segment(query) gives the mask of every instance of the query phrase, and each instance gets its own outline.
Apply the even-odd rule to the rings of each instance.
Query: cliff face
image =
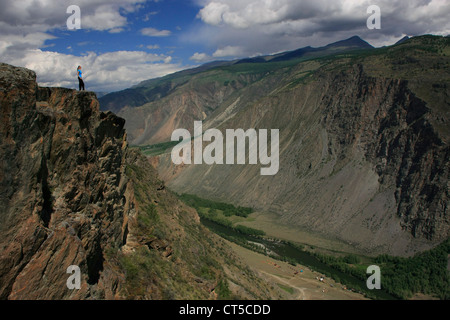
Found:
[[[204,127],[217,127],[223,132],[227,129],[271,128],[280,130],[280,170],[275,177],[262,177],[259,172],[260,166],[193,165],[176,167],[171,163],[170,154],[161,155],[155,162],[161,175],[175,191],[197,194],[274,213],[279,221],[317,232],[328,238],[338,238],[369,254],[387,253],[405,255],[429,248],[448,238],[450,234],[450,219],[448,215],[449,145],[448,115],[450,92],[449,57],[444,53],[449,51],[449,39],[434,37],[421,37],[391,48],[381,49],[362,54],[302,62],[274,71],[241,92],[247,94],[256,86],[265,89],[261,95],[245,96],[221,105],[214,114],[206,119]]]
[[[354,159],[355,150],[360,150],[364,156],[364,160],[370,163],[374,172],[378,175],[379,192],[392,191],[395,199],[395,213],[401,220],[401,228],[408,231],[414,237],[439,242],[445,240],[450,234],[450,219],[448,215],[449,192],[448,187],[450,150],[447,131],[439,128],[448,121],[448,115],[438,109],[449,105],[449,92],[445,85],[438,91],[435,85],[429,83],[425,86],[438,100],[440,104],[428,103],[420,98],[414,92],[419,82],[396,79],[377,79],[367,74],[362,64],[350,70],[337,74],[324,80],[331,84],[323,100],[326,111],[323,120],[324,127],[332,137],[333,153],[339,159]],[[350,97],[349,88],[353,91]],[[352,108],[342,106],[357,106]],[[422,86],[426,80],[420,82]]]
[[[1,298],[79,298],[100,295],[113,298],[117,279],[104,263],[103,252],[107,245],[113,246],[123,244],[126,215],[124,194],[128,179],[124,175],[127,145],[123,128],[124,120],[110,113],[100,113],[95,94],[59,88],[37,88],[34,72],[1,64],[0,71],[1,131],[0,136],[1,147],[0,208],[2,254],[0,260]],[[65,272],[69,265],[79,265],[84,278],[82,290],[67,291],[66,282],[69,275]]]
[[[219,282],[234,279],[235,283],[247,283],[240,263],[226,261],[222,258],[232,255],[227,247],[200,225],[197,213],[177,200],[166,188],[146,159],[137,151],[128,149],[123,119],[109,112],[100,112],[98,101],[93,93],[59,88],[41,88],[37,86],[35,73],[28,70],[0,63],[0,253],[0,299],[7,299],[188,299],[214,299],[222,294],[214,290]],[[71,275],[65,272],[71,264],[81,268],[81,289],[69,290],[65,283]],[[248,297],[267,297],[268,292],[263,284],[255,282],[246,284],[252,293]]]

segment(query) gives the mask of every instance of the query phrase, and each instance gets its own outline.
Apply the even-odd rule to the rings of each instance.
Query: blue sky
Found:
[[[36,72],[38,83],[43,86],[77,87],[76,67],[82,64],[87,89],[99,92],[111,92],[127,88],[147,79],[158,77],[215,60],[227,60],[291,50],[306,46],[320,46],[358,35],[375,46],[391,45],[406,35],[411,36],[431,33],[442,35],[450,35],[450,9],[449,0],[375,0],[381,10],[382,28],[378,30],[368,30],[366,22],[369,16],[367,8],[375,2],[371,0],[142,0],[0,0],[0,61],[29,68]],[[66,22],[70,15],[66,12],[69,5],[77,5],[81,11],[81,30],[69,31]]]
[[[192,1],[170,0],[155,2],[148,2],[141,4],[135,12],[122,11],[121,14],[127,18],[128,24],[119,31],[99,31],[87,29],[82,29],[74,31],[56,30],[49,32],[58,38],[45,42],[49,47],[45,48],[46,51],[55,51],[69,54],[82,55],[89,51],[93,51],[99,54],[116,51],[137,50],[171,56],[174,62],[182,64],[189,63],[189,58],[193,55],[193,51],[198,50],[199,46],[180,41],[179,36],[183,31],[193,27],[200,22],[196,17],[201,8]],[[143,35],[140,30],[151,28],[162,32],[162,35],[154,36]]]

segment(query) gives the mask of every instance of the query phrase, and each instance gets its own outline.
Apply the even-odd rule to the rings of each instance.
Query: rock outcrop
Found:
[[[48,298],[52,299],[97,297],[114,298],[119,277],[110,270],[105,262],[103,253],[107,246],[119,245],[123,243],[126,215],[124,194],[128,181],[124,174],[127,146],[123,120],[110,113],[100,113],[98,101],[92,92],[81,92],[60,88],[38,88],[34,73],[28,70],[0,64],[0,101],[1,105],[0,154],[0,217],[1,221],[0,298],[27,299]],[[66,281],[70,275],[65,270],[71,265],[79,266],[84,279],[81,290],[67,290]]]
[[[378,176],[379,192],[393,191],[395,202],[394,210],[399,218],[401,227],[415,237],[437,242],[447,239],[450,234],[450,220],[448,213],[449,192],[447,183],[450,175],[450,148],[448,144],[448,136],[438,128],[439,124],[435,120],[442,123],[443,118],[438,116],[437,107],[444,107],[423,101],[413,91],[414,85],[402,79],[380,79],[369,76],[365,71],[363,65],[356,66],[323,81],[332,84],[326,90],[330,92],[325,95],[323,102],[326,110],[323,121],[327,131],[333,138],[331,152],[339,159],[355,159],[355,150],[360,150],[364,155],[364,160],[370,163],[374,171]],[[436,96],[449,96],[445,87],[436,92]],[[354,90],[350,96],[348,88]],[[347,106],[358,106],[353,108]],[[444,100],[444,104],[449,102]]]
[[[201,225],[196,211],[188,207],[166,188],[149,162],[139,151],[128,147],[123,119],[110,112],[100,112],[97,98],[93,92],[82,92],[61,88],[42,88],[37,85],[35,72],[0,63],[0,299],[214,299],[230,292],[216,289],[219,283],[231,281],[245,286],[235,285],[240,294],[232,297],[265,298],[270,297],[270,289],[240,262],[234,258],[230,248]],[[67,271],[70,266],[80,267],[80,289],[69,289],[66,282],[74,283],[74,270]]]

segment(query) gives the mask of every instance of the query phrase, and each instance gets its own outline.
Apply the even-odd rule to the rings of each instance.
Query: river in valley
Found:
[[[215,233],[227,239],[239,244],[246,243],[254,245],[259,243],[258,247],[262,248],[266,248],[268,252],[271,252],[280,257],[285,257],[295,261],[299,264],[310,268],[325,275],[334,275],[338,277],[348,288],[354,288],[359,291],[377,299],[388,300],[393,300],[397,298],[382,290],[369,290],[366,285],[366,282],[354,276],[336,269],[320,261],[316,256],[289,243],[261,237],[257,237],[241,233],[232,228],[216,223],[208,219],[201,218],[201,223]]]

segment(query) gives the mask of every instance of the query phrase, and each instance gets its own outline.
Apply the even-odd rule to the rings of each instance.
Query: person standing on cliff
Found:
[[[82,76],[81,66],[78,66],[77,70],[79,83],[79,89],[81,92],[82,88],[84,92],[85,88]]]

